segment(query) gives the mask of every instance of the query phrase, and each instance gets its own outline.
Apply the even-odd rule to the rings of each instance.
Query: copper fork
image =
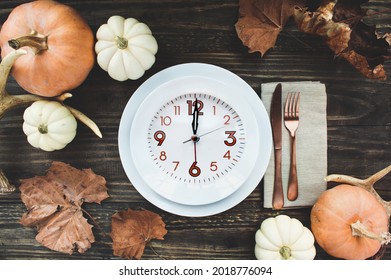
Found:
[[[291,143],[290,167],[289,176],[288,187],[288,191],[287,196],[290,201],[296,200],[298,193],[298,183],[296,163],[296,131],[299,125],[299,101],[300,93],[288,93],[285,105],[284,114],[284,124],[290,133]]]

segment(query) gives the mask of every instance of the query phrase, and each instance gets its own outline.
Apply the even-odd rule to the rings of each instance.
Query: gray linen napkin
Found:
[[[287,200],[287,187],[289,174],[290,160],[290,140],[288,131],[282,123],[282,175],[284,195],[284,208],[313,206],[319,196],[327,187],[324,179],[327,175],[327,119],[326,115],[327,99],[325,85],[318,82],[288,82],[282,83],[282,113],[288,92],[300,92],[300,115],[299,126],[296,133],[297,172],[298,174],[299,193],[298,198],[294,201]],[[264,208],[272,208],[272,200],[274,177],[274,154],[273,152],[270,161],[264,177]],[[270,109],[272,96],[277,83],[267,83],[262,85],[261,92],[263,102],[270,116]]]

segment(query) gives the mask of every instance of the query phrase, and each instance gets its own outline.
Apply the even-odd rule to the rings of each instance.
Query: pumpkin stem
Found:
[[[125,38],[118,36],[116,36],[115,40],[118,48],[121,49],[126,49],[128,45],[128,40]]]
[[[291,256],[291,250],[290,248],[286,246],[282,246],[279,251],[280,254],[284,260],[288,260]]]
[[[384,201],[374,188],[373,185],[382,178],[390,172],[391,172],[391,165],[369,177],[366,179],[359,179],[351,176],[338,174],[333,174],[329,175],[324,179],[328,182],[344,183],[362,188],[368,191],[373,195],[374,195],[378,202],[382,204],[386,211],[388,217],[391,217],[391,201]]]
[[[386,245],[391,242],[391,234],[388,232],[377,234],[368,230],[368,228],[358,220],[355,223],[351,224],[352,234],[352,236],[365,237],[375,240],[379,241],[382,245]]]
[[[46,124],[40,124],[38,127],[38,131],[42,134],[47,134],[48,132],[48,125]]]
[[[8,42],[9,46],[16,50],[26,46],[32,48],[35,54],[39,54],[40,52],[48,49],[47,38],[47,36],[43,36],[38,34],[30,34],[32,35],[23,36],[13,39],[9,40]]]

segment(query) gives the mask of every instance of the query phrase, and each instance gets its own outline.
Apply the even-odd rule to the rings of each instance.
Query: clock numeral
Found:
[[[226,137],[231,140],[233,141],[228,141],[226,140],[224,141],[225,145],[229,146],[233,146],[235,145],[237,141],[235,136],[234,136],[236,132],[237,131],[225,131],[225,134],[229,135]]]
[[[229,125],[230,123],[230,119],[231,119],[229,115],[224,115],[224,121],[225,119],[224,125]]]
[[[203,115],[202,108],[203,110],[204,104],[201,100],[196,99],[198,100],[196,101],[188,100],[187,99],[188,109],[188,115],[192,115],[194,110],[193,107],[195,107],[197,101],[198,106],[198,113],[199,115]]]
[[[166,135],[163,131],[159,130],[154,133],[154,139],[158,142],[157,146],[161,146],[165,140],[166,139]]]
[[[172,122],[172,120],[170,116],[160,116],[161,124],[161,126],[170,126]]]
[[[174,115],[180,115],[181,113],[181,107],[177,105],[174,105]]]
[[[174,171],[176,171],[178,167],[180,162],[178,161],[172,161],[172,162],[175,166],[174,167]]]
[[[213,172],[217,171],[218,169],[217,162],[211,162],[210,166],[210,170]]]
[[[197,162],[193,162],[193,163],[190,168],[189,171],[190,176],[194,177],[198,177],[201,173],[201,169],[197,166]]]
[[[216,115],[216,106],[215,105],[211,106],[213,107],[213,115]]]
[[[161,161],[165,161],[167,158],[166,152],[165,151],[161,151],[160,154],[159,158]]]
[[[229,160],[231,159],[230,150],[229,150],[224,154],[223,158],[225,158]]]

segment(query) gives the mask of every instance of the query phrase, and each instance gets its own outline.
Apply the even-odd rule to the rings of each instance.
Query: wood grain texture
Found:
[[[84,83],[72,92],[75,96],[66,103],[81,110],[97,123],[103,134],[103,139],[96,138],[89,129],[79,123],[77,137],[64,150],[49,153],[34,149],[28,144],[22,131],[22,108],[9,112],[0,122],[0,165],[12,183],[18,186],[20,179],[44,174],[53,160],[64,161],[78,168],[92,168],[94,172],[106,178],[110,197],[100,205],[93,204],[85,205],[85,209],[93,216],[101,228],[93,227],[96,241],[85,254],[64,255],[42,247],[35,240],[36,230],[22,227],[18,222],[26,208],[21,201],[19,192],[0,196],[0,259],[118,259],[113,256],[109,237],[111,217],[115,212],[129,208],[136,209],[144,208],[160,214],[167,225],[168,233],[163,241],[152,241],[152,246],[161,257],[169,259],[254,259],[254,235],[260,224],[265,218],[282,213],[297,218],[309,227],[310,208],[276,211],[262,208],[262,182],[244,201],[231,209],[212,217],[194,218],[182,217],[165,212],[152,205],[136,191],[127,178],[120,161],[118,149],[118,128],[123,109],[135,90],[150,76],[167,67],[181,63],[194,62],[211,63],[228,69],[241,77],[260,94],[261,83],[277,81],[320,81],[326,84],[328,103],[327,113],[328,131],[328,172],[366,177],[391,164],[391,102],[390,81],[374,81],[365,78],[344,60],[336,59],[320,38],[298,32],[294,24],[290,21],[285,31],[281,33],[275,46],[262,59],[258,53],[249,54],[238,38],[234,27],[238,14],[238,0],[201,1],[159,0],[111,0],[107,1],[60,1],[77,9],[95,32],[112,15],[117,14],[127,17],[134,17],[149,25],[159,45],[156,63],[142,78],[136,81],[116,82],[96,65]],[[391,18],[390,12],[373,16],[369,20],[377,23],[380,30],[390,32]],[[25,1],[0,1],[0,23],[5,21],[12,9]],[[387,176],[375,186],[384,199],[391,200],[391,176]],[[391,9],[391,1],[372,1],[367,6],[374,9]],[[11,77],[8,86],[9,91],[15,93],[23,92]],[[317,259],[334,259],[317,246]],[[143,259],[158,259],[151,249],[147,247]],[[383,259],[391,259],[391,248],[384,252]],[[389,61],[385,66],[390,76],[391,70]]]

